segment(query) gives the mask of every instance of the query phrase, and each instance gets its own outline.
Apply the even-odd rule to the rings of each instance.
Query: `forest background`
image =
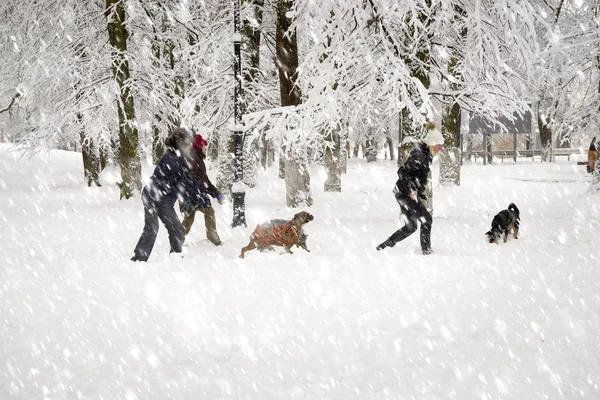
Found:
[[[286,205],[293,207],[311,203],[309,163],[325,163],[325,191],[340,191],[350,143],[362,143],[367,158],[375,159],[374,155],[385,143],[392,158],[397,146],[406,149],[423,135],[426,121],[436,121],[445,139],[448,155],[458,148],[465,114],[477,113],[492,119],[530,111],[543,148],[542,158],[548,162],[552,146],[581,146],[597,131],[600,100],[600,2],[579,0],[468,0],[460,1],[416,0],[399,2],[392,0],[242,0],[239,33],[234,32],[234,1],[196,1],[114,0],[97,1],[55,0],[3,0],[0,9],[0,142],[16,143],[34,153],[56,148],[82,150],[86,184],[100,186],[99,175],[109,164],[121,171],[120,196],[128,198],[142,188],[141,165],[156,162],[163,152],[162,141],[174,126],[187,126],[210,139],[212,159],[218,165],[218,186],[228,196],[235,187],[233,130],[243,129],[243,184],[254,187],[258,168],[266,168],[279,156],[279,176],[286,179]],[[241,41],[241,68],[243,128],[234,123],[234,41]]]

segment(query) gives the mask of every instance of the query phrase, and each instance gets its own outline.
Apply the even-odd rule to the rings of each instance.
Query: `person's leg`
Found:
[[[418,216],[415,214],[413,206],[412,208],[412,203],[419,204],[418,203],[418,202],[413,201],[411,203],[401,204],[401,216],[405,223],[403,227],[399,229],[395,232],[386,240],[378,246],[377,245],[377,250],[381,250],[387,247],[393,247],[397,243],[403,240],[410,235],[416,231],[417,227]]]
[[[424,255],[430,254],[433,252],[431,248],[431,238],[432,222],[433,222],[431,213],[421,204],[418,205],[420,206],[415,209],[415,214],[418,215],[418,219],[421,221],[420,236],[420,241],[422,250]]]
[[[220,245],[221,241],[216,228],[216,219],[214,207],[210,207],[205,209],[198,209],[204,214],[205,224],[206,236],[209,241],[216,245]]]
[[[181,224],[182,226],[182,230],[183,238],[185,241],[185,238],[189,233],[191,229],[195,219],[195,215],[197,210],[195,207],[190,213],[187,213],[183,214],[183,219]]]
[[[153,202],[144,190],[142,193],[142,199],[144,206],[144,214],[145,222],[143,231],[134,250],[134,256],[130,259],[133,261],[147,261],[151,253],[156,240],[159,227],[157,209]]]
[[[158,207],[158,215],[161,220],[165,226],[168,232],[171,253],[181,253],[182,251],[183,235],[182,226],[173,206]]]

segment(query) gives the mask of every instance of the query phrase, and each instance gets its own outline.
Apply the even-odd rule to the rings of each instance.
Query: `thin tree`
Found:
[[[122,0],[106,0],[106,9],[105,13],[108,23],[108,31],[109,41],[113,49],[112,71],[119,91],[118,99],[119,145],[118,159],[121,170],[122,182],[118,183],[120,190],[120,197],[130,198],[136,190],[141,191],[141,163],[137,152],[138,144],[138,132],[135,122],[135,113],[134,100],[130,91],[129,82],[130,77],[129,62],[127,56],[127,46],[128,32],[126,26],[124,5]]]
[[[293,5],[293,0],[278,0],[277,9],[276,44],[277,64],[279,77],[281,101],[281,106],[298,106],[302,103],[300,88],[297,83],[298,77],[298,47],[296,33],[296,29],[288,15]],[[288,132],[287,141],[283,155],[285,163],[286,203],[288,207],[298,207],[303,204],[311,206],[312,202],[310,190],[310,177],[307,164],[301,146],[293,132]]]

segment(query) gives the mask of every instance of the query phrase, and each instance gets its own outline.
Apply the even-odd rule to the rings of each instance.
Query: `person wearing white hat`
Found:
[[[430,167],[434,157],[443,147],[443,138],[440,132],[435,128],[435,124],[430,123],[425,126],[428,128],[433,125],[433,129],[429,129],[423,141],[419,146],[412,150],[407,160],[397,171],[398,177],[394,190],[395,197],[401,209],[401,217],[405,224],[382,243],[375,248],[379,251],[395,245],[416,231],[419,222],[421,222],[420,237],[421,250],[425,256],[433,253],[431,246],[432,215],[425,205],[418,200],[425,196],[430,178]]]
[[[423,141],[425,143],[431,148],[433,148],[435,154],[440,151],[444,143],[444,139],[440,131],[436,127],[435,122],[429,121],[423,126],[427,132]]]

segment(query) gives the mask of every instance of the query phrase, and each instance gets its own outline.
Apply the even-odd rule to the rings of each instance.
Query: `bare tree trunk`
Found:
[[[542,161],[546,162],[550,162],[550,156],[552,144],[552,131],[550,127],[550,117],[542,115],[538,108],[538,117],[537,119],[538,123],[538,127],[540,135],[542,150],[541,155]]]
[[[288,153],[286,160],[286,169],[288,172],[285,177],[286,187],[286,206],[294,208],[304,205],[311,207],[312,203],[312,199],[310,191],[310,176],[306,164],[299,155]]]
[[[275,147],[272,139],[267,139],[266,134],[262,133],[260,137],[261,147],[260,146],[261,154],[260,161],[262,169],[265,170],[269,168],[273,164],[275,155]]]
[[[458,103],[454,103],[451,107],[445,107],[442,122],[442,131],[445,141],[445,148],[440,157],[440,183],[446,185],[460,185],[461,158],[460,153],[460,135],[461,113],[461,108]]]
[[[488,164],[492,164],[493,160],[493,153],[492,155],[493,148],[492,137],[490,134],[486,134],[487,136],[485,152],[486,153],[487,161]]]
[[[341,192],[341,176],[340,161],[341,157],[340,150],[341,145],[340,144],[339,123],[336,128],[330,132],[326,133],[325,140],[326,145],[324,158],[325,170],[327,174],[327,177],[324,183],[324,192]]]
[[[152,129],[153,133],[152,154],[153,163],[157,164],[162,157],[164,153],[164,148],[163,141],[160,136],[160,127],[161,118],[159,114],[155,114]],[[157,33],[156,24],[153,24],[154,37],[154,41],[151,48],[152,53],[154,58],[153,63],[156,68],[160,67],[161,52],[161,48],[159,40]],[[149,18],[154,22],[154,15],[153,15],[147,11]],[[163,23],[163,32],[166,30],[165,26]]]
[[[359,142],[355,142],[355,145],[353,151],[353,156],[354,158],[358,158],[359,154],[359,146],[360,146]]]
[[[287,150],[285,145],[281,145],[279,149],[278,177],[281,179],[285,179],[286,173],[286,152]]]
[[[394,149],[393,141],[391,137],[392,136],[386,136],[387,148],[388,146],[389,152],[390,160],[395,160],[395,156]]]
[[[84,171],[84,179],[88,187],[95,185],[99,187],[101,186],[99,179],[101,168],[100,160],[98,156],[96,147],[91,138],[87,136],[83,128],[80,132],[81,148]],[[78,113],[78,119],[82,121],[82,116]]]
[[[100,169],[102,171],[107,167],[110,161],[110,157],[109,152],[104,148],[100,147],[99,149]]]
[[[350,144],[348,140],[348,125],[346,124],[342,134],[340,136],[340,149],[339,170],[341,174],[347,174],[347,169],[348,159],[350,155]]]
[[[262,170],[266,170],[268,166],[269,148],[269,142],[266,138],[266,134],[262,133],[260,135],[260,163]]]
[[[439,181],[441,185],[449,185],[460,186],[460,170],[461,172],[460,163],[461,157],[460,150],[455,147],[444,149],[440,152],[440,170]]]
[[[276,154],[275,147],[273,140],[269,139],[268,144],[269,142],[269,149],[267,155],[268,155],[267,166],[267,167],[271,167],[275,162]]]
[[[369,129],[368,137],[366,140],[366,144],[364,149],[363,150],[363,157],[366,158],[368,163],[377,161],[377,144],[374,138],[374,133],[370,130]]]
[[[241,32],[244,38],[245,51],[249,56],[249,62],[247,68],[244,69],[244,79],[247,84],[255,83],[260,72],[260,51],[261,33],[260,29],[263,19],[263,14],[264,0],[242,0],[242,4],[248,4],[250,8],[246,16],[242,22]]]
[[[277,63],[280,87],[281,106],[298,106],[301,102],[300,88],[296,83],[299,63],[298,58],[298,49],[295,28],[290,30],[292,22],[288,15],[293,5],[293,0],[278,0],[277,9],[276,44]],[[286,203],[288,207],[298,207],[304,204],[310,206],[312,202],[310,191],[310,176],[304,156],[299,150],[300,144],[289,139],[285,153],[285,167],[284,171],[286,186]]]
[[[157,124],[160,120],[160,116],[155,115],[155,123],[153,126],[153,139],[152,152],[153,164],[157,164],[164,154],[164,142],[160,134],[160,130]]]
[[[129,83],[130,73],[127,52],[127,44],[128,34],[125,24],[125,15],[124,6],[121,0],[106,0],[106,6],[105,15],[108,20],[108,29],[109,41],[113,49],[112,71],[120,91],[118,106],[119,136],[119,163],[121,170],[122,182],[118,183],[120,190],[120,198],[130,198],[136,190],[141,191],[141,162],[137,153],[138,141],[138,133],[135,123],[135,111],[133,98],[130,92]]]
[[[244,97],[241,105],[243,114],[250,112],[256,111],[252,94],[256,92],[255,86],[260,73],[260,56],[261,28],[263,17],[263,12],[264,0],[242,0],[241,2],[245,11],[240,30],[243,40],[244,48],[244,52],[248,55],[246,68],[244,66],[242,75],[244,82]],[[262,160],[262,156],[257,157],[256,152],[262,150],[263,143],[259,135],[252,143],[243,143],[244,148],[243,159],[243,170],[244,168],[243,180],[246,185],[253,188],[257,184],[258,170],[258,165]],[[244,141],[248,137],[244,135]]]

